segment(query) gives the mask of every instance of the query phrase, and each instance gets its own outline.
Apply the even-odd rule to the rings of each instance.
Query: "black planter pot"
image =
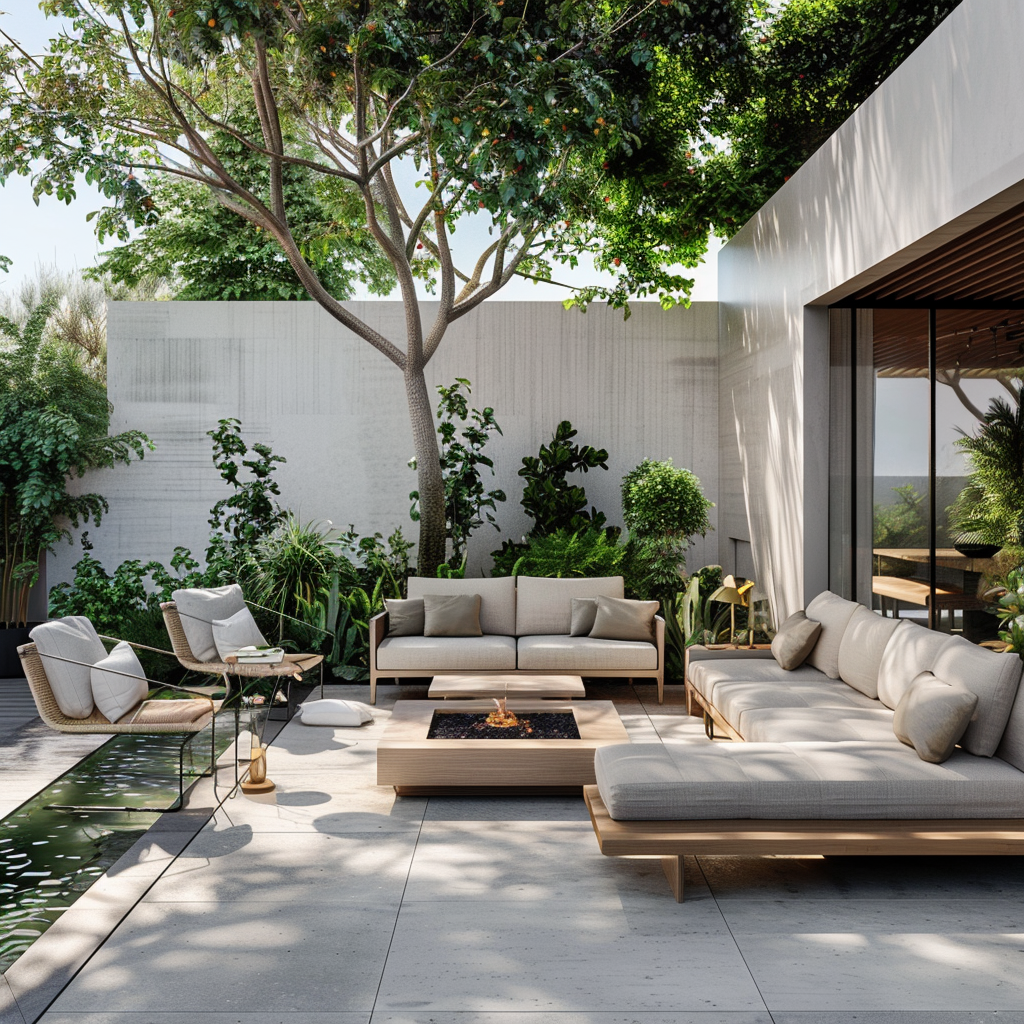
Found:
[[[17,651],[17,647],[30,642],[29,632],[40,622],[29,622],[25,627],[5,628],[0,628],[0,679],[24,677],[24,672]]]

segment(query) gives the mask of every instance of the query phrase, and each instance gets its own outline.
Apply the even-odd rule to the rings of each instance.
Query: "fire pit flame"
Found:
[[[496,710],[492,711],[487,717],[486,722],[487,725],[498,728],[514,728],[519,726],[520,722],[514,712],[508,710],[506,705],[507,697],[500,698],[492,698],[496,706]]]

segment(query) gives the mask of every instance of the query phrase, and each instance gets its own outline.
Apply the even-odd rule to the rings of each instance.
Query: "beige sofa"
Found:
[[[956,636],[931,631],[906,620],[887,619],[827,592],[808,605],[807,617],[822,622],[822,631],[806,662],[794,671],[783,670],[767,652],[690,650],[687,675],[688,698],[713,723],[716,731],[740,742],[672,742],[610,746],[597,752],[596,786],[586,789],[594,823],[604,853],[658,853],[667,857],[666,870],[680,899],[682,890],[681,855],[699,853],[1007,853],[1024,851],[1024,688],[1020,687],[1022,661],[1015,655],[995,654]],[[894,709],[920,672],[965,687],[978,695],[977,710],[952,756],[942,763],[927,762],[894,735]]]
[[[511,577],[448,580],[412,577],[408,582],[408,598],[421,598],[427,595],[480,594],[481,637],[387,636],[388,612],[375,616],[370,623],[370,702],[375,703],[378,679],[425,677],[443,673],[520,674],[568,674],[595,677],[653,678],[657,681],[659,704],[664,698],[664,619],[656,617],[653,643],[570,636],[572,597],[624,597],[623,577],[582,578]]]

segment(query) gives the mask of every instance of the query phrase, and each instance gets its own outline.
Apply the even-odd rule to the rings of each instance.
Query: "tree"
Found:
[[[403,375],[413,432],[420,498],[419,571],[431,574],[444,557],[444,489],[424,369],[450,326],[518,276],[551,281],[557,263],[574,266],[585,252],[619,277],[613,286],[580,289],[570,301],[584,305],[598,296],[621,307],[632,296],[657,295],[666,306],[685,299],[691,282],[678,272],[704,255],[709,229],[728,235],[776,188],[801,149],[790,121],[776,123],[765,92],[777,83],[803,124],[801,77],[786,85],[792,67],[810,65],[826,53],[821,92],[838,117],[867,88],[865,76],[828,77],[836,65],[889,70],[954,1],[826,0],[820,26],[800,37],[804,23],[818,25],[812,0],[793,0],[775,16],[761,0],[606,0],[596,5],[557,0],[194,0],[43,0],[44,9],[73,23],[39,60],[8,39],[1,47],[0,175],[36,173],[36,192],[72,198],[76,174],[83,173],[113,202],[95,217],[100,239],[157,224],[160,216],[149,173],[194,182],[223,207],[275,241],[301,285],[328,313],[390,360]],[[387,339],[344,307],[329,285],[289,201],[288,182],[298,168],[359,198],[366,228],[393,274],[406,309],[405,338]],[[460,216],[485,216],[492,240],[466,264],[452,254],[452,236]],[[846,11],[861,19],[884,12],[887,20],[862,36],[872,45],[845,42]],[[417,279],[439,294],[438,314],[426,325],[417,301]],[[237,100],[239,79],[253,99]],[[822,49],[825,38],[846,48]]]

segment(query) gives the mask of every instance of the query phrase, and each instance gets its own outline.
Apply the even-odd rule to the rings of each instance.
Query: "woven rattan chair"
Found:
[[[175,602],[163,602],[160,606],[175,657],[184,668],[197,673],[220,676],[224,682],[225,698],[230,694],[232,678],[242,679],[273,678],[275,682],[274,694],[271,699],[271,708],[281,685],[285,684],[289,718],[291,714],[291,682],[303,679],[304,674],[319,666],[320,671],[319,684],[323,696],[323,655],[286,653],[282,662],[278,664],[243,664],[236,661],[201,661],[194,655],[187,638]]]
[[[70,718],[62,712],[55,698],[41,657],[34,642],[18,647],[18,652],[35,704],[44,723],[55,731],[74,734],[131,735],[171,734],[182,736],[178,754],[179,795],[170,807],[75,805],[48,805],[51,809],[68,810],[168,812],[180,810],[184,802],[184,759],[186,746],[209,725],[210,729],[210,768],[198,777],[207,777],[215,770],[216,752],[216,714],[223,703],[190,689],[148,679],[156,691],[173,690],[189,694],[190,700],[152,700],[147,697],[116,722],[109,721],[96,707],[87,718]],[[209,705],[208,709],[196,718],[196,701]],[[74,664],[86,664],[61,658]]]

